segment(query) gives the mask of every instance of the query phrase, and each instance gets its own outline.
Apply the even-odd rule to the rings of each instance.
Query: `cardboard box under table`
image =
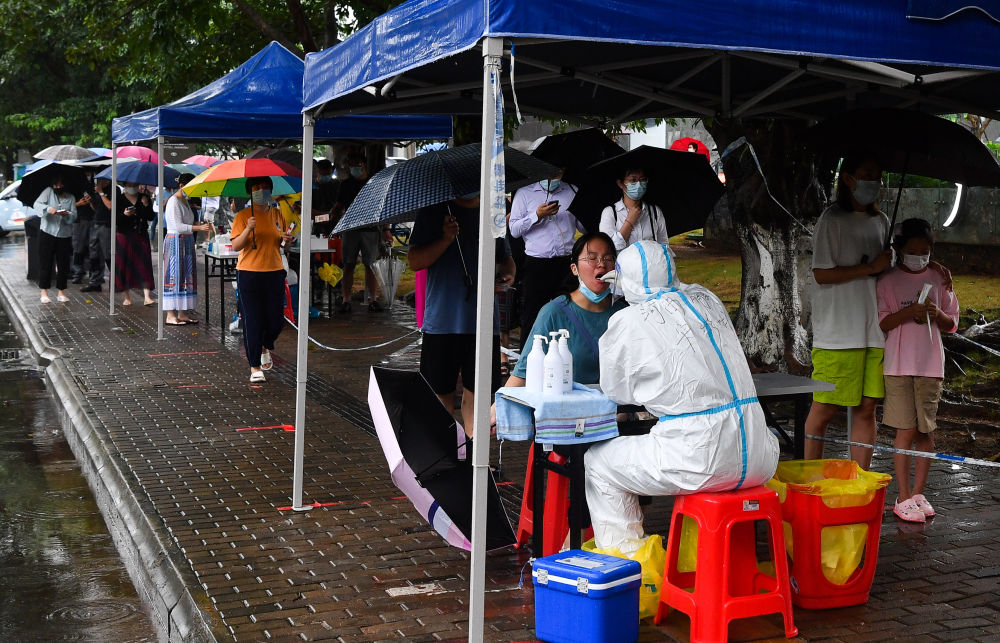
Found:
[[[536,636],[541,640],[553,643],[632,643],[638,639],[639,588],[641,581],[641,568],[639,562],[581,550],[568,551],[534,560],[532,573],[535,595]]]

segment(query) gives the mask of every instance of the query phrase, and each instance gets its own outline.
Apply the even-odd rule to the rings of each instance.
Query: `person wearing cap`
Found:
[[[195,216],[183,187],[194,178],[194,174],[184,173],[177,178],[177,191],[167,200],[164,216],[167,234],[164,240],[163,308],[166,312],[166,324],[175,326],[198,323],[187,312],[196,308],[197,300],[197,278],[195,249],[193,232],[210,230],[210,223],[195,223]]]
[[[561,170],[551,177],[518,190],[514,197],[509,222],[511,236],[524,239],[526,255],[522,269],[523,297],[521,316],[522,341],[532,327],[540,309],[559,294],[573,290],[571,268],[571,252],[576,231],[584,232],[585,228],[568,209],[577,191],[575,187],[562,181],[563,172]]]
[[[250,201],[246,207],[238,212],[233,222],[231,236],[232,248],[240,253],[237,262],[237,279],[244,330],[243,334],[245,353],[250,366],[250,382],[265,382],[264,372],[272,367],[271,351],[284,325],[283,309],[284,305],[285,272],[281,256],[281,242],[291,242],[284,218],[279,209],[271,205],[272,179],[265,176],[247,178],[246,186]]]

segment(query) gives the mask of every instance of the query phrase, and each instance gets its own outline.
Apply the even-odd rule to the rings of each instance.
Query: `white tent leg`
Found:
[[[165,283],[163,269],[163,236],[165,209],[164,168],[164,136],[157,136],[157,150],[158,158],[157,177],[158,215],[156,223],[157,255],[157,272],[153,280],[154,285],[159,284],[157,291],[157,340],[164,340],[164,320],[163,309],[164,287]],[[178,269],[180,269],[179,258],[178,256]]]
[[[473,444],[473,493],[469,614],[469,641],[479,642],[483,641],[484,618],[486,507],[489,478],[489,424],[493,334],[495,251],[495,241],[492,231],[493,214],[490,209],[497,189],[503,187],[502,172],[499,182],[493,180],[491,162],[498,117],[493,89],[494,84],[499,85],[499,73],[504,41],[499,38],[486,38],[483,42],[484,75],[483,84],[482,158],[481,167],[479,253],[477,293],[477,326],[475,364],[475,378],[476,384],[474,411],[475,438]]]
[[[115,315],[115,309],[116,254],[117,228],[117,209],[119,193],[117,179],[117,144],[112,141],[112,176],[110,190],[111,209],[110,242],[109,281],[109,315]]]
[[[298,324],[296,374],[296,386],[293,489],[292,508],[298,512],[309,508],[302,506],[305,427],[305,405],[306,399],[309,314],[311,280],[310,275],[311,240],[312,184],[314,136],[314,121],[309,115],[303,115],[302,198],[301,223],[298,232],[300,240],[300,256],[298,290]]]

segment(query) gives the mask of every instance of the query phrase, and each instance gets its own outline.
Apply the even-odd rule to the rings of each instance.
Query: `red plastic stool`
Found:
[[[796,637],[798,630],[793,624],[791,596],[779,501],[776,493],[764,487],[716,493],[704,493],[676,497],[670,526],[663,583],[654,623],[659,624],[671,607],[686,613],[691,619],[691,642],[723,642],[727,640],[729,622],[734,619],[776,613],[783,614],[786,638]],[[678,557],[684,515],[692,518],[698,524],[697,569],[693,572],[678,572]],[[777,575],[771,576],[757,569],[755,524],[756,520],[765,520],[770,530],[771,553]]]
[[[536,557],[547,556],[559,552],[569,531],[568,513],[569,507],[569,478],[548,470],[546,483],[542,554],[534,553]],[[528,456],[528,465],[525,478],[520,515],[516,536],[516,547],[520,548],[529,541],[533,533],[533,503],[534,449],[536,445],[532,442]],[[561,465],[566,463],[567,458],[553,451],[549,456],[549,461]]]

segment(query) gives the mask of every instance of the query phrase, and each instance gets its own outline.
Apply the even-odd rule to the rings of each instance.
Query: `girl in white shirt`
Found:
[[[638,240],[651,240],[664,244],[668,243],[668,234],[664,214],[659,207],[651,203],[645,203],[643,199],[647,191],[648,181],[643,168],[625,169],[616,184],[622,191],[622,199],[603,210],[599,230],[613,239],[618,253]]]

